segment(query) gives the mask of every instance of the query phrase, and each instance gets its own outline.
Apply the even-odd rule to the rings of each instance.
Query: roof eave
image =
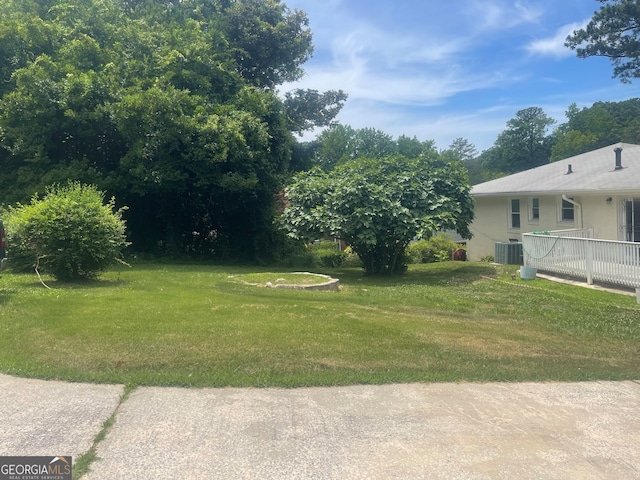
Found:
[[[538,191],[523,191],[501,192],[475,193],[471,192],[471,197],[493,197],[526,196],[562,195],[564,194],[571,195],[585,195],[589,196],[594,195],[611,195],[640,194],[640,185],[637,189],[630,188],[626,189],[594,190],[560,190]]]

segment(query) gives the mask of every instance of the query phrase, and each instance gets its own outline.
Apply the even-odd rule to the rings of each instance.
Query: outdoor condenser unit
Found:
[[[495,244],[495,252],[494,259],[497,264],[523,265],[523,250],[522,243],[518,242],[513,242],[503,243],[499,242]]]

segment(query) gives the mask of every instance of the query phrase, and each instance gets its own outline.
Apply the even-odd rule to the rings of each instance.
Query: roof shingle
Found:
[[[471,195],[478,196],[519,194],[571,194],[622,193],[626,191],[640,191],[640,145],[620,143],[609,146],[525,171],[476,185],[472,188]],[[616,171],[615,148],[622,148],[622,168]],[[570,165],[573,173],[567,173]]]

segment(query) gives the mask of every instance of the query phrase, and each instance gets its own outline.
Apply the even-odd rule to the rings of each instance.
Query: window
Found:
[[[538,222],[540,218],[539,198],[531,198],[529,204],[530,208],[529,215],[529,220],[532,222]]]
[[[520,199],[512,199],[510,203],[510,223],[509,228],[514,229],[519,229],[521,225],[520,222]]]
[[[561,222],[573,222],[575,218],[574,211],[574,205],[570,202],[566,200],[562,199],[561,212]],[[574,200],[571,197],[570,200]]]

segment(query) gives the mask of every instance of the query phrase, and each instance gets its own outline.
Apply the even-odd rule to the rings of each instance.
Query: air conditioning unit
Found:
[[[495,244],[495,254],[494,258],[495,262],[500,264],[519,265],[523,265],[523,247],[521,242],[513,242],[503,243],[499,242]]]

